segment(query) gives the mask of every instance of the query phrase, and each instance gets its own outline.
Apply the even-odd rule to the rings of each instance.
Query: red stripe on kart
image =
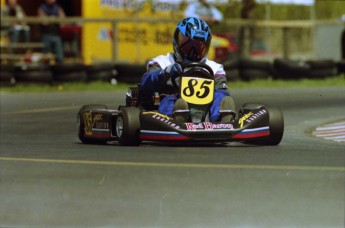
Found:
[[[109,131],[92,131],[92,137],[103,138],[108,138],[109,136]]]
[[[254,138],[258,137],[269,136],[270,134],[270,132],[268,131],[265,131],[261,132],[251,133],[239,134],[234,136],[231,138],[238,139]]]
[[[154,140],[171,141],[185,141],[189,139],[188,137],[184,136],[180,135],[182,136],[165,136],[161,135],[163,136],[157,135],[140,135],[140,139],[143,140]]]

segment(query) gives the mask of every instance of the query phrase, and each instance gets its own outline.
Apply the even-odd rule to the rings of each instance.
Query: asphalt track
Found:
[[[144,143],[139,147],[120,147],[115,143],[108,145],[85,145],[80,143],[76,135],[76,112],[82,104],[103,103],[115,108],[124,101],[124,94],[119,92],[39,93],[20,94],[1,93],[0,138],[0,227],[86,227],[293,227],[345,227],[345,144],[315,137],[310,134],[315,127],[345,118],[345,87],[318,88],[235,89],[232,93],[238,107],[245,102],[262,102],[282,109],[285,120],[285,133],[280,146],[249,146],[238,143],[197,145]]]

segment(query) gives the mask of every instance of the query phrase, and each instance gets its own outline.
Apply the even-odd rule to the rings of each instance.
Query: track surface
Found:
[[[285,132],[282,143],[275,147],[259,147],[233,143],[225,145],[170,145],[145,143],[138,147],[119,147],[116,143],[111,145],[82,145],[76,137],[76,114],[81,104],[104,103],[114,108],[123,103],[124,94],[118,92],[18,94],[1,93],[0,140],[0,227],[37,226],[79,227],[83,226],[134,227],[261,227],[345,227],[345,144],[321,139],[311,136],[310,132],[321,124],[344,119],[345,103],[345,87],[331,88],[246,89],[232,91],[238,106],[249,101],[262,102],[282,109],[285,120]]]

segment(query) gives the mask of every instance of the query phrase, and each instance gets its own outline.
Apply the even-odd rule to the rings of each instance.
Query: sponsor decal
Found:
[[[248,122],[249,123],[253,121],[260,116],[263,115],[267,113],[267,110],[263,109],[261,110],[260,111],[255,113],[251,112],[248,113],[243,116],[238,120],[238,125],[239,123],[240,127],[243,127],[244,122]]]
[[[113,9],[132,10],[136,10],[138,11],[144,9],[144,4],[148,1],[142,0],[101,0],[100,2],[100,6],[103,7],[108,7]],[[172,0],[168,1],[164,0],[157,0],[153,1],[150,1],[152,5],[152,10],[156,11],[154,12],[161,11],[166,11],[179,10],[179,4],[180,0]]]
[[[99,40],[108,41],[112,40],[113,36],[112,38],[112,32],[110,31],[106,28],[102,27],[99,32],[97,37]]]
[[[243,127],[243,124],[245,120],[246,120],[254,114],[251,112],[248,113],[244,115],[238,120],[238,125],[239,123],[240,127]]]
[[[168,120],[172,120],[172,118],[163,114],[156,112],[143,112],[144,115],[154,115],[152,116],[153,118],[160,117]]]
[[[234,129],[233,125],[231,124],[216,123],[206,122],[202,122],[197,124],[193,123],[185,123],[187,130],[191,131],[202,130],[225,130]]]
[[[142,113],[146,115],[148,114],[152,115],[151,117],[155,119],[165,123],[175,128],[175,129],[179,129],[181,127],[176,124],[177,123],[172,122],[173,118],[170,117],[160,113],[154,112],[144,112]]]
[[[92,129],[96,122],[102,120],[103,116],[103,114],[96,114],[92,119],[92,115],[91,112],[85,112],[84,115],[85,132],[86,135],[92,135]]]

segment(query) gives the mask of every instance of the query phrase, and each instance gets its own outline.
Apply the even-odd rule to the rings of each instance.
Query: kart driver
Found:
[[[191,17],[183,20],[176,27],[173,38],[173,47],[174,53],[169,53],[166,55],[161,55],[149,60],[147,67],[147,71],[143,76],[141,80],[139,100],[139,105],[146,110],[150,110],[154,109],[152,95],[156,92],[169,94],[162,99],[158,108],[158,112],[168,116],[172,116],[179,121],[186,122],[186,116],[178,113],[184,113],[178,111],[188,110],[188,105],[183,99],[178,97],[178,90],[173,86],[172,81],[179,77],[183,72],[182,65],[192,62],[201,62],[206,64],[211,67],[214,73],[215,85],[214,101],[211,105],[209,119],[212,123],[219,121],[223,123],[231,122],[235,115],[235,104],[228,89],[225,72],[222,65],[210,60],[206,57],[210,46],[212,36],[211,31],[207,23],[200,19],[195,17]]]

